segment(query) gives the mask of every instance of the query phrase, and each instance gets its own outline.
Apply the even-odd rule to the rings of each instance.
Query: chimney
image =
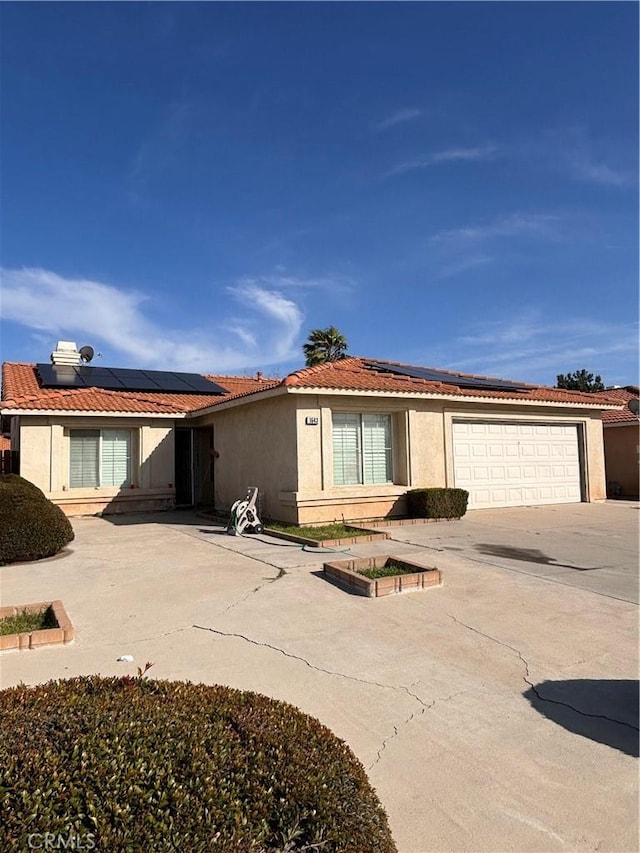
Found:
[[[75,342],[67,341],[58,341],[55,349],[50,356],[51,362],[55,365],[77,365],[81,364],[81,356],[78,350]]]
[[[263,374],[261,371],[257,371],[256,374],[256,378],[258,382],[262,381]]]

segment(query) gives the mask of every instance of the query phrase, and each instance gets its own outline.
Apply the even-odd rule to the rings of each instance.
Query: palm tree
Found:
[[[307,367],[344,358],[349,345],[345,338],[335,327],[331,326],[325,329],[313,329],[309,334],[307,343],[303,344],[303,351],[305,355]]]

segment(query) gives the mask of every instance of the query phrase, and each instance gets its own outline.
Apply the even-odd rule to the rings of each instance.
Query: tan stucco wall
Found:
[[[172,422],[167,420],[135,420],[130,418],[34,417],[21,416],[19,425],[21,454],[20,463],[20,474],[42,489],[46,496],[59,505],[70,515],[104,512],[134,511],[170,507],[174,501],[174,447]],[[132,463],[132,482],[135,488],[120,490],[115,488],[69,489],[69,429],[125,428],[133,430]]]
[[[599,411],[491,404],[457,403],[447,401],[319,394],[297,394],[297,451],[299,463],[298,487],[282,497],[281,504],[286,520],[304,522],[362,519],[403,514],[405,510],[404,495],[408,488],[431,486],[453,486],[452,424],[454,418],[463,417],[534,422],[577,424],[583,440],[583,467],[586,501],[600,500],[606,498],[602,430]],[[394,483],[371,486],[333,486],[332,411],[391,413],[394,455]],[[318,426],[305,424],[306,417],[318,417]]]
[[[215,509],[227,511],[236,500],[244,497],[249,486],[258,486],[263,504],[262,512],[265,517],[287,520],[282,507],[281,493],[296,491],[298,471],[296,447],[296,402],[290,395],[263,400],[213,413],[189,424],[195,426],[204,426],[212,423],[214,447],[218,454],[214,464]]]
[[[245,496],[248,485],[257,485],[262,493],[264,517],[293,522],[313,522],[362,519],[404,514],[406,489],[427,486],[453,486],[452,421],[458,417],[577,424],[583,440],[583,466],[586,501],[603,500],[606,496],[602,424],[599,411],[426,400],[332,394],[291,393],[257,400],[182,422],[183,427],[213,427],[213,442],[219,455],[214,464],[214,501],[217,509],[228,510],[234,501]],[[91,512],[166,507],[174,503],[174,437],[172,421],[148,419],[23,417],[20,422],[21,472],[70,513]],[[387,413],[392,415],[393,483],[368,486],[333,486],[332,415],[333,411]],[[68,428],[122,427],[134,429],[134,489],[122,491],[106,489],[72,490],[68,488],[69,451]],[[317,418],[317,424],[305,420]]]
[[[637,498],[639,494],[639,480],[640,472],[639,465],[640,431],[637,424],[630,423],[630,425],[604,427],[604,444],[606,477],[607,481],[616,482],[621,488],[621,496]]]

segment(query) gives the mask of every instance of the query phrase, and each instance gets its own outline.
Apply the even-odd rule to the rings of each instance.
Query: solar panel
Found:
[[[83,378],[76,373],[75,367],[47,364],[37,364],[36,368],[42,387],[58,387],[77,388],[86,387]]]
[[[84,365],[58,365],[42,363],[35,366],[42,388],[84,388],[91,387],[109,390],[134,391],[220,395],[227,393],[225,389],[199,374],[181,373],[166,371],[147,371],[121,368],[91,367]]]
[[[465,388],[481,388],[491,390],[525,390],[525,386],[519,383],[508,380],[465,376],[465,375],[408,365],[393,365],[370,361],[366,364],[374,369],[425,380],[454,385]]]

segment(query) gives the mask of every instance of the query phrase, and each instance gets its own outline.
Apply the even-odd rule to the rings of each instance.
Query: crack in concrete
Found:
[[[383,753],[390,742],[400,735],[400,731],[396,725],[392,726],[394,730],[393,734],[384,739],[380,748],[377,752],[376,758],[366,770],[370,771],[380,762]],[[443,698],[436,698],[431,702],[420,710],[418,716],[423,715],[426,710],[431,710],[437,703],[446,702],[467,691],[460,691]],[[415,712],[401,723],[402,728],[408,725],[416,716]]]
[[[132,640],[120,640],[115,642],[103,644],[106,647],[124,645],[128,645],[130,646],[149,641],[158,639],[192,629],[193,625],[188,625],[181,627],[172,629],[168,631],[148,637]]]
[[[427,711],[431,706],[423,701],[419,696],[404,685],[394,685],[386,684],[372,680],[365,679],[317,666],[301,656],[292,653],[266,642],[260,642],[237,632],[227,632],[207,626],[193,625],[193,628],[213,633],[223,637],[239,639],[256,646],[271,649],[287,658],[301,662],[310,669],[325,674],[338,677],[359,683],[395,691],[402,691],[419,703]]]
[[[446,697],[433,699],[429,704],[405,685],[392,685],[372,680],[365,679],[317,666],[301,656],[294,654],[269,643],[258,641],[239,633],[222,631],[209,626],[193,625],[193,628],[213,633],[223,637],[240,639],[253,645],[270,649],[286,657],[300,662],[309,668],[315,671],[368,685],[390,690],[402,692],[414,699],[421,706],[419,711],[412,712],[400,725],[402,729],[415,718],[422,715],[428,710],[432,709],[437,703],[449,701],[456,696],[461,695],[464,691],[459,691]],[[378,764],[389,742],[400,734],[400,728],[394,724],[393,729],[393,734],[384,739],[369,770]]]
[[[473,627],[468,625],[455,617],[449,614],[450,618],[459,625],[515,653],[523,664],[525,669],[525,673],[523,679],[533,692],[539,701],[561,706],[565,707],[582,716],[591,718],[600,719],[626,727],[636,731],[639,730],[637,726],[600,714],[593,714],[582,710],[566,702],[544,697],[538,690],[531,680],[529,664],[520,651],[514,647]]]
[[[241,605],[249,598],[266,586],[279,580],[287,574],[286,570],[283,568],[279,568],[278,574],[274,577],[268,578],[263,578],[263,582],[243,596],[242,598],[235,602],[231,603],[228,607],[223,610],[221,615],[225,614],[237,606]]]

